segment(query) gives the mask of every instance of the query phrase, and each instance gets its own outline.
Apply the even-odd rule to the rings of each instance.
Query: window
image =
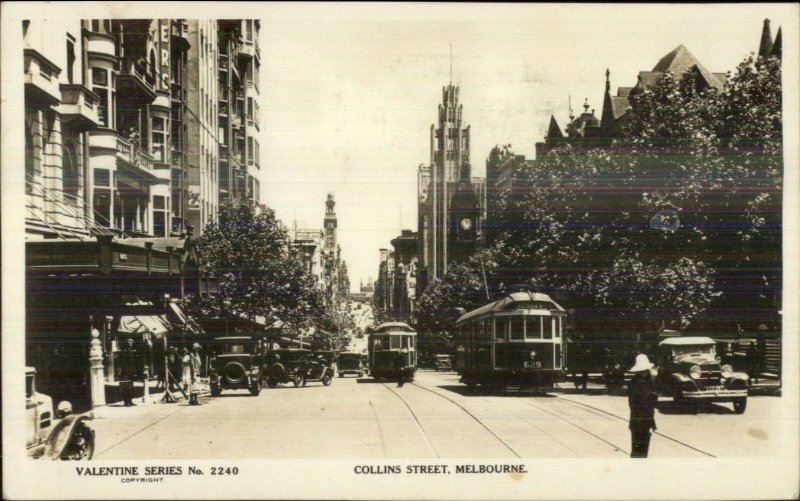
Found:
[[[166,163],[166,140],[165,119],[161,117],[153,117],[152,122],[152,151],[156,161],[162,163]]]
[[[253,20],[249,19],[251,20],[246,20],[246,40],[249,41],[253,41]]]
[[[105,169],[95,168],[94,171],[94,182],[95,186],[99,186],[108,187],[110,186],[110,179],[109,170]]]
[[[506,332],[508,328],[508,322],[506,319],[498,318],[495,321],[495,340],[506,340]]]
[[[92,68],[92,90],[99,96],[98,111],[98,116],[101,123],[106,127],[113,128],[111,123],[110,112],[109,94],[110,88],[108,78],[108,71],[104,68]]]
[[[519,340],[524,338],[524,318],[520,317],[511,320],[510,324],[511,332],[511,340]]]
[[[389,336],[390,344],[390,349],[400,349],[402,348],[401,341],[402,341],[401,336]]]
[[[247,97],[246,117],[248,121],[252,121],[253,119],[253,101],[252,97]]]
[[[526,339],[541,339],[542,335],[542,317],[526,317],[526,333],[525,335]]]
[[[247,161],[248,165],[253,163],[254,153],[254,141],[253,137],[248,137],[247,140]]]
[[[543,316],[542,319],[542,331],[544,339],[552,339],[555,331],[555,324],[556,322],[555,317],[551,317],[549,321],[545,321]]]
[[[81,169],[80,140],[77,132],[68,128],[64,128],[62,135],[62,176],[63,190],[64,194],[73,197],[78,197],[81,185],[80,176]]]
[[[70,84],[74,83],[74,67],[76,58],[74,48],[74,41],[70,40],[67,40],[67,49],[66,47],[67,55],[66,59],[67,63],[67,77]]]
[[[96,190],[94,194],[94,199],[95,225],[101,227],[110,227],[111,211],[111,192],[108,190]]]
[[[157,195],[153,197],[153,234],[157,237],[166,237],[168,230],[168,209],[167,205],[168,203],[166,197]]]

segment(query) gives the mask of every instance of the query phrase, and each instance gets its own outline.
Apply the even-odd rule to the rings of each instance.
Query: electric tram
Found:
[[[561,375],[566,361],[564,334],[566,311],[546,294],[527,291],[516,292],[462,315],[455,324],[456,367],[462,382],[468,385],[480,384],[506,386],[516,386],[540,389],[550,389]]]
[[[377,379],[384,378],[397,378],[399,353],[403,358],[404,375],[406,379],[413,380],[417,364],[416,338],[418,334],[408,324],[400,322],[387,322],[381,324],[370,333],[368,339],[368,363],[370,376]]]

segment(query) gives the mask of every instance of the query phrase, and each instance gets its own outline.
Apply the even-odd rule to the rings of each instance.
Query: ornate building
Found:
[[[482,179],[471,177],[470,154],[470,127],[463,124],[463,105],[459,103],[459,88],[451,84],[442,89],[442,102],[438,108],[438,126],[430,125],[430,164],[418,167],[418,244],[421,266],[417,282],[419,288],[424,289],[428,282],[443,276],[447,271],[448,263],[468,257],[475,249],[480,237],[481,218],[484,206],[485,186]]]

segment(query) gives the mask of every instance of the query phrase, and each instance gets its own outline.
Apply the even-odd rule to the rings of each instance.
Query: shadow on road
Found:
[[[696,414],[712,414],[723,415],[736,414],[733,410],[721,404],[710,402],[698,402],[696,409]],[[659,402],[656,407],[659,412],[666,415],[686,415],[693,414],[695,413],[682,408],[671,401]]]

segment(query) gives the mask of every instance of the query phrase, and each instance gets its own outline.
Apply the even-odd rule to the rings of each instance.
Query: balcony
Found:
[[[186,90],[181,83],[173,82],[171,84],[171,97],[172,101],[178,102],[182,102],[186,101]]]
[[[50,106],[58,104],[62,98],[58,79],[61,69],[39,52],[31,48],[24,48],[24,55],[25,79],[25,95],[27,103],[34,105],[45,106]]]
[[[229,68],[229,58],[227,54],[219,54],[218,57],[218,63],[219,69],[222,73],[222,71],[227,72]]]
[[[241,64],[247,64],[256,54],[255,44],[251,41],[246,41],[240,38],[237,45],[238,47],[238,57]]]
[[[132,166],[145,171],[150,175],[154,167],[154,159],[150,154],[142,150],[136,145],[121,137],[117,136],[117,158]]]
[[[145,73],[137,62],[132,59],[125,59],[122,63],[120,72],[117,78],[117,97],[118,101],[140,106],[151,104],[157,97],[155,90],[155,78],[149,74]]]
[[[172,26],[172,48],[181,51],[188,51],[191,46],[189,39],[189,26],[188,22],[179,20],[174,22]]]
[[[98,109],[99,97],[89,89],[79,84],[60,84],[61,100],[61,105],[59,105],[57,110],[61,115],[62,121],[81,131],[89,130],[101,125],[98,115]]]

